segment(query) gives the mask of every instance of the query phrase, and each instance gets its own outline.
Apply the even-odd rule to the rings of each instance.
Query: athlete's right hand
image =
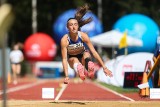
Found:
[[[69,82],[69,77],[65,77],[64,82],[64,84],[68,84]]]
[[[113,75],[111,71],[109,69],[105,68],[103,69],[106,76],[113,77]]]

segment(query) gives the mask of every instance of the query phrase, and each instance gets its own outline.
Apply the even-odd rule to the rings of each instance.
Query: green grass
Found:
[[[139,92],[139,89],[137,88],[127,88],[119,87],[108,84],[101,82],[97,82],[100,84],[106,87],[119,93],[128,93]]]

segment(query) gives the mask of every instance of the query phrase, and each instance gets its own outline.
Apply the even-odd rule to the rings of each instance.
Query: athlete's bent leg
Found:
[[[85,80],[84,70],[85,70],[83,65],[80,63],[79,63],[77,67],[77,69],[79,76],[82,80]]]
[[[81,63],[74,63],[73,66],[74,70],[78,73],[80,78],[83,80],[85,79],[84,67],[83,66]]]
[[[84,67],[79,61],[76,57],[73,57],[69,59],[69,64],[72,69],[74,69],[74,71],[76,71],[81,79],[84,80],[85,80],[84,69]]]
[[[95,72],[94,69],[94,63],[91,61],[89,61],[88,64],[88,75],[92,80],[94,77]]]
[[[85,67],[88,71],[88,75],[86,75],[92,79],[94,78],[94,73],[95,75],[94,68],[94,63],[92,62],[90,53],[88,51],[84,53],[83,57],[84,61],[83,59],[82,61],[85,66]]]
[[[90,58],[86,58],[85,61],[85,66],[88,71],[88,78],[89,76],[92,80],[94,77],[94,64],[91,60]]]

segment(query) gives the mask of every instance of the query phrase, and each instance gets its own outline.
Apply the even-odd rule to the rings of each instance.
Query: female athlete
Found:
[[[67,26],[69,33],[64,35],[61,40],[61,46],[62,62],[63,68],[65,75],[64,83],[67,84],[69,83],[68,70],[68,65],[69,63],[70,67],[76,71],[81,79],[84,81],[87,75],[89,78],[93,78],[94,76],[94,64],[92,61],[92,57],[90,56],[94,55],[93,56],[100,64],[103,68],[105,75],[111,77],[113,76],[111,71],[105,66],[101,58],[97,52],[96,51],[89,38],[87,34],[81,31],[80,30],[81,27],[86,24],[92,21],[92,19],[91,17],[87,19],[83,19],[83,16],[89,11],[89,7],[88,5],[84,5],[84,6],[78,8],[75,14],[75,17],[73,18],[69,18],[67,22]],[[88,46],[89,50],[87,50],[84,44],[84,43]],[[86,70],[88,71],[86,75],[85,69]]]

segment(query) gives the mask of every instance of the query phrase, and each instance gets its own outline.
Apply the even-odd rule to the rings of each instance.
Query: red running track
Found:
[[[61,95],[60,92],[61,92],[63,87],[62,88],[63,79],[56,80],[52,79],[48,80],[49,79],[44,79],[38,80],[40,79],[32,80],[28,79],[28,82],[26,79],[25,82],[22,78],[21,82],[16,85],[10,84],[8,84],[7,98],[10,100],[44,100],[46,99],[42,99],[42,88],[55,88],[55,98],[49,100],[55,100],[60,93],[60,97],[56,100],[69,100],[73,101],[77,100],[90,101],[129,101],[150,100],[148,99],[143,99],[138,96],[138,93],[125,94],[123,95],[107,89],[102,87],[91,81],[86,81],[78,83],[76,83],[72,81],[70,83],[64,90]],[[0,101],[2,98],[2,89],[0,86]]]
[[[127,101],[127,99],[125,99],[110,92],[95,85],[94,83],[90,82],[84,82],[76,84],[72,82],[72,83],[69,84],[66,89],[63,93],[63,94],[60,99],[61,100],[79,100],[94,101],[111,101],[109,100],[115,101],[113,100],[117,101],[120,100]]]

